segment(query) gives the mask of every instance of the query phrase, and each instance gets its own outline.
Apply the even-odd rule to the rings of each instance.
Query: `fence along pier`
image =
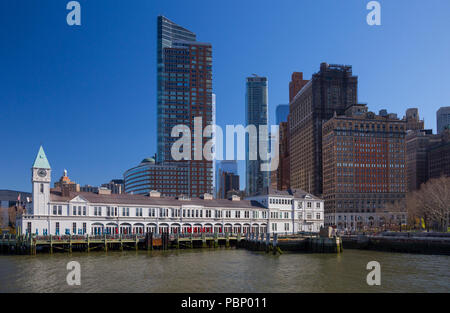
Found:
[[[243,248],[254,251],[264,251],[268,253],[281,254],[285,251],[301,252],[334,253],[342,252],[342,243],[340,237],[323,238],[325,237],[297,234],[290,235],[270,234],[262,233],[258,234],[224,233],[202,233],[194,234],[147,233],[143,234],[123,234],[111,235],[107,234],[90,236],[91,235],[69,235],[57,236],[53,235],[45,236],[4,234],[0,236],[0,252],[8,254],[28,254],[35,255],[38,251],[46,253],[82,251],[83,252],[97,251],[124,250],[161,250],[178,249],[232,247]]]

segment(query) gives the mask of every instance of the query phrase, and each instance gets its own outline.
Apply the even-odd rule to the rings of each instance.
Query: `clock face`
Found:
[[[45,177],[47,175],[47,171],[45,169],[41,169],[38,171],[38,175],[41,177]]]

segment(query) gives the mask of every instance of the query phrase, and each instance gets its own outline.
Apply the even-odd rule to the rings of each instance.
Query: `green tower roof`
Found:
[[[48,161],[42,146],[40,146],[40,148],[33,165],[33,168],[40,168],[47,169],[51,169],[50,165]]]

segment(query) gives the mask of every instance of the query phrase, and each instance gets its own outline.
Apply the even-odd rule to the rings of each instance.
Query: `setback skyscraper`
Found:
[[[443,133],[445,128],[447,127],[450,128],[450,107],[441,107],[437,112],[437,133],[439,134]]]
[[[260,157],[259,149],[261,149],[260,142],[264,141],[267,143],[266,150],[268,146],[268,130],[260,132],[260,126],[263,125],[268,126],[268,81],[266,77],[260,77],[255,75],[251,77],[246,78],[246,126],[253,125],[255,126],[257,131],[256,146],[252,145],[252,141],[247,134],[246,141],[246,192],[249,197],[263,192],[269,185],[270,172],[265,171],[261,171],[261,167],[262,161]],[[257,152],[256,160],[250,160],[249,152],[251,148],[253,152]]]
[[[301,189],[318,196],[322,194],[322,125],[335,114],[344,115],[346,109],[357,102],[357,77],[352,75],[352,66],[334,65],[322,63],[319,72],[313,75],[311,80],[305,84],[302,75],[296,72],[290,85],[290,96],[303,85],[290,102],[289,124],[290,144],[290,180],[291,188]]]
[[[212,193],[212,183],[213,177],[212,162],[203,158],[199,160],[194,159],[194,152],[196,148],[194,144],[194,137],[192,140],[190,160],[174,161],[171,154],[171,147],[180,137],[171,137],[172,129],[177,125],[186,125],[194,134],[194,118],[201,118],[201,125],[202,131],[207,125],[212,124],[213,115],[212,100],[212,49],[211,44],[198,42],[194,33],[174,23],[165,17],[159,15],[158,19],[157,68],[157,145],[158,149],[157,158],[157,163],[176,164],[187,168],[188,172],[188,196],[197,197],[201,196],[205,193]],[[202,141],[202,148],[211,138],[203,137]]]

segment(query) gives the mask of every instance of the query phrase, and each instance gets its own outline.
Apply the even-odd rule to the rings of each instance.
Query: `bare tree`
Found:
[[[419,190],[408,195],[407,203],[408,215],[416,219],[424,219],[427,229],[431,227],[435,228],[433,224],[437,225],[437,228],[442,231],[446,231],[448,227],[448,223],[450,211],[450,177],[442,177],[435,179],[430,179],[427,183],[423,184]]]

